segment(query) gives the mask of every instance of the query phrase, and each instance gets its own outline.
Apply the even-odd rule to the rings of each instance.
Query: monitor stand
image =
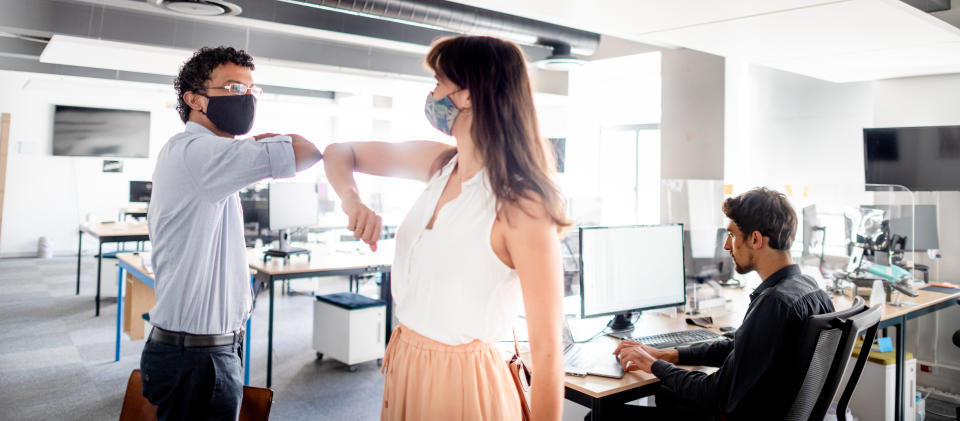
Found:
[[[275,249],[270,249],[264,252],[264,261],[269,257],[280,257],[287,259],[294,255],[305,254],[309,260],[310,254],[310,250],[303,248],[298,248],[290,247],[290,231],[286,229],[279,230],[279,246]]]
[[[634,330],[634,324],[630,321],[631,312],[627,312],[625,313],[619,313],[615,314],[614,318],[609,322],[607,326],[607,330],[611,333],[621,333],[630,332]]]

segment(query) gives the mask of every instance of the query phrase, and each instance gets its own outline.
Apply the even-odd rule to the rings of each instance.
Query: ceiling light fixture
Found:
[[[240,6],[226,1],[218,0],[150,0],[151,4],[168,10],[183,14],[197,16],[227,16],[238,15],[242,10]]]

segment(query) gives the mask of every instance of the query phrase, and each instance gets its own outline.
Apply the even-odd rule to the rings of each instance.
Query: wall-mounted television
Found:
[[[145,111],[111,109],[56,105],[54,113],[53,134],[53,156],[85,156],[108,157],[147,158],[149,154],[150,113]]]
[[[902,185],[912,190],[935,191],[960,191],[960,126],[931,126],[927,127],[869,128],[863,129],[864,147],[865,179],[866,184],[885,184]]]

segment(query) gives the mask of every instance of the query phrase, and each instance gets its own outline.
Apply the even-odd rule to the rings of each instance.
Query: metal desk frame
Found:
[[[907,321],[950,307],[954,305],[958,305],[958,299],[950,299],[935,304],[912,311],[902,315],[881,321],[878,328],[883,329],[891,327],[896,328],[895,353],[895,387],[894,420],[901,421],[905,419],[903,404],[903,384],[905,360],[905,346],[907,325]]]
[[[97,278],[96,280],[97,284],[95,300],[95,316],[100,316],[100,299],[101,277],[103,254],[103,243],[121,243],[131,241],[149,241],[149,234],[127,235],[118,235],[100,236],[84,230],[81,227],[78,231],[78,248],[77,265],[76,288],[75,294],[79,296],[80,288],[81,260],[82,256],[82,239],[85,232],[97,238],[99,243],[98,247]]]
[[[274,313],[274,282],[292,279],[331,276],[348,276],[375,273],[382,273],[380,297],[386,304],[386,317],[385,342],[389,342],[392,329],[392,295],[390,290],[391,280],[391,265],[375,265],[361,268],[345,269],[318,269],[301,272],[289,273],[268,274],[262,270],[258,270],[254,276],[256,280],[266,283],[268,287],[269,301],[267,363],[266,388],[272,387],[272,364]]]

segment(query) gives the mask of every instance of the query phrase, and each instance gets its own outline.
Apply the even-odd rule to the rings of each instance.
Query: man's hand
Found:
[[[647,352],[642,346],[631,346],[622,348],[617,355],[618,355],[620,363],[624,371],[631,371],[640,370],[650,373],[652,365],[657,359]]]
[[[354,237],[360,239],[365,243],[369,245],[372,251],[376,251],[382,228],[382,218],[368,207],[358,200],[344,201],[342,208],[348,216],[348,229],[354,232]]]
[[[279,136],[279,134],[273,133],[264,133],[257,135],[253,136],[255,140],[259,141],[263,139],[272,137]]]
[[[641,343],[629,340],[622,340],[613,353],[618,356],[625,371],[631,371],[639,369],[649,372],[653,362],[659,360],[676,364],[679,360],[679,354],[676,348],[664,349],[654,348]]]

